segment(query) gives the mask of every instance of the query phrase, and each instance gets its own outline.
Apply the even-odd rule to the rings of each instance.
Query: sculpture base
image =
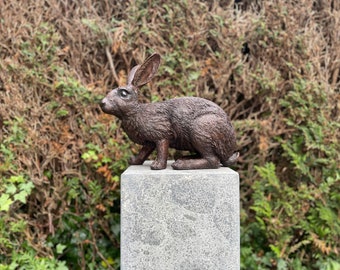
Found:
[[[168,161],[168,166],[166,170],[155,171],[150,169],[150,161],[138,166],[131,166],[121,175],[121,270],[153,269],[158,270],[197,270],[213,270],[240,269],[240,235],[239,212],[239,177],[238,173],[228,168],[223,167],[218,169],[177,171],[170,168],[171,161]]]

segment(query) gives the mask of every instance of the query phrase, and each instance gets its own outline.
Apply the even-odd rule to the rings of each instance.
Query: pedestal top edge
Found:
[[[174,170],[171,166],[171,164],[175,161],[173,160],[168,160],[167,164],[167,168],[163,170],[151,170],[150,166],[152,162],[153,161],[145,161],[143,165],[132,165],[127,168],[123,173],[125,175],[129,174],[130,175],[142,174],[155,175],[170,175],[168,174],[177,175],[190,175],[194,174],[207,175],[219,175],[223,174],[234,175],[238,175],[238,173],[228,167],[221,167],[217,169],[212,169],[190,170]]]

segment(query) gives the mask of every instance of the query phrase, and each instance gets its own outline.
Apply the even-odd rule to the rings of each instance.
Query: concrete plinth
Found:
[[[238,173],[228,168],[222,168],[211,170],[199,170],[177,171],[168,166],[166,170],[154,171],[149,168],[150,161],[140,166],[131,166],[121,175],[121,270],[217,270],[240,269],[240,235],[239,212],[239,177]]]

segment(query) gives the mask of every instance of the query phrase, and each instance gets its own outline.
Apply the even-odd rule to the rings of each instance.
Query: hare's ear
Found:
[[[134,75],[131,81],[131,84],[137,87],[139,87],[147,83],[153,78],[157,71],[160,63],[160,55],[156,53],[153,54],[147,58],[141,66],[136,68],[136,71],[134,71]],[[130,74],[129,79],[129,81],[131,76]],[[131,74],[132,72],[134,70],[131,70]]]
[[[135,76],[136,71],[140,68],[140,65],[137,65],[133,67],[130,72],[128,78],[127,84],[130,85],[131,85],[133,80]]]

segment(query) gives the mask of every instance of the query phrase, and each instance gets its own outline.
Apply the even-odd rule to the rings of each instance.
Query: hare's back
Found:
[[[217,117],[226,117],[226,113],[217,105],[209,100],[197,97],[184,97],[180,98],[176,98],[166,101],[168,103],[169,113],[176,119],[182,119],[183,121],[187,120],[189,121],[193,121],[199,117],[203,115],[213,114]]]

